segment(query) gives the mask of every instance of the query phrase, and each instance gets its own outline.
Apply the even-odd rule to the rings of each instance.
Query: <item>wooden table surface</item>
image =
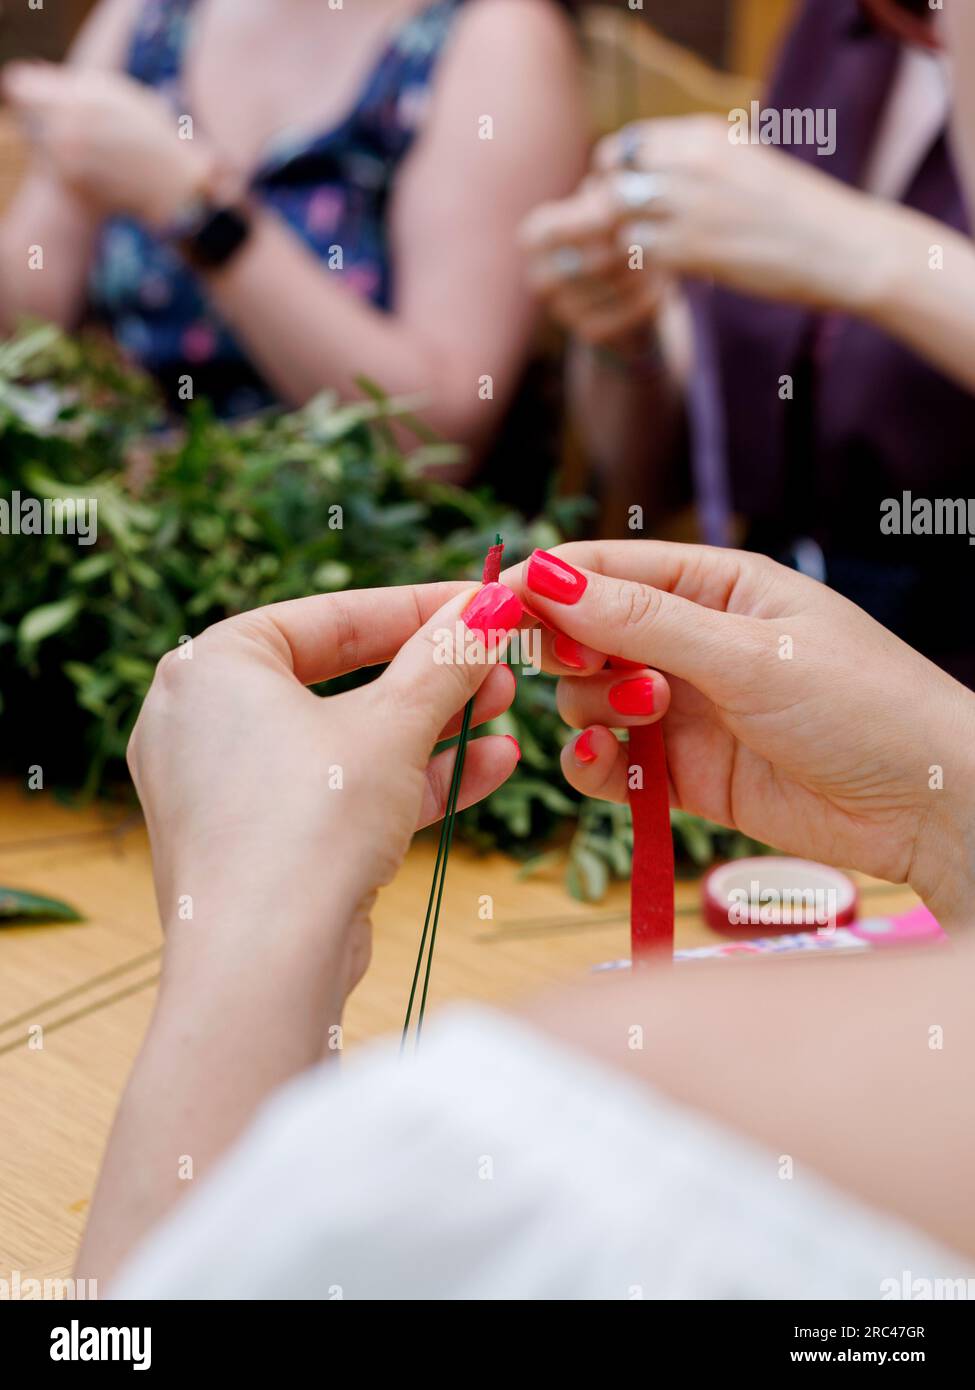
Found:
[[[146,837],[139,816],[115,807],[71,810],[46,795],[0,783],[0,885],[65,897],[86,914],[84,923],[0,929],[0,1279],[59,1277],[69,1274],[105,1140],[120,1092],[149,1019],[159,968],[160,941]],[[500,856],[476,857],[458,848],[452,856],[431,987],[432,1004],[451,999],[506,1000],[586,972],[593,963],[628,955],[626,885],[618,885],[599,906],[577,904],[565,894],[558,868],[541,877],[519,880],[515,864]],[[346,1045],[401,1027],[436,847],[423,839],[415,844],[403,871],[376,906],[373,965],[347,1008]],[[715,939],[697,915],[697,886],[678,885],[678,939],[682,947]],[[916,900],[905,890],[866,884],[869,912],[904,910]],[[482,894],[493,897],[493,920],[482,920],[478,911]]]

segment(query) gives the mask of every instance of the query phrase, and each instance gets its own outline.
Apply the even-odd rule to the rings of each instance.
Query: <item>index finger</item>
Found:
[[[514,591],[523,594],[531,610],[576,640],[608,654],[662,669],[688,681],[711,698],[718,698],[730,671],[756,668],[768,651],[773,629],[755,618],[728,606],[728,595],[734,595],[734,568],[736,556],[716,562],[732,582],[723,600],[710,605],[678,593],[686,551],[714,557],[728,553],[705,547],[672,548],[660,576],[669,582],[665,588],[648,578],[648,565],[637,568],[633,554],[640,543],[631,543],[615,552],[629,563],[606,565],[605,554],[601,569],[587,569],[568,560],[568,545],[555,553],[536,551],[516,575],[507,576]],[[771,571],[778,567],[784,577],[790,572],[764,561]],[[684,557],[673,554],[673,548],[685,551]],[[620,576],[621,567],[633,578]],[[642,543],[656,550],[654,543]]]
[[[525,249],[538,252],[562,245],[593,241],[605,236],[614,225],[617,213],[611,192],[603,181],[588,181],[579,190],[565,199],[540,205],[527,215],[518,232],[519,242]]]
[[[577,542],[557,546],[552,553],[573,565],[610,577],[644,584],[690,600],[707,608],[753,616],[780,616],[796,607],[791,586],[803,583],[802,577],[759,554],[709,546],[651,540],[632,539]],[[514,566],[503,574],[502,581],[516,588],[524,567]]]

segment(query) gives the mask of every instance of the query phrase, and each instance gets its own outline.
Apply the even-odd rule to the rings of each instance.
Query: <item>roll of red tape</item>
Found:
[[[851,925],[857,918],[858,895],[855,883],[844,872],[808,860],[775,856],[764,856],[732,861],[715,867],[704,876],[701,887],[703,915],[709,926],[718,931],[754,935],[757,927],[763,932],[809,930]]]

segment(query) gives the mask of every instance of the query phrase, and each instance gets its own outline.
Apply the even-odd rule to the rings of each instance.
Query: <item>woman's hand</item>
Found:
[[[518,624],[522,605],[505,587],[444,584],[316,597],[259,609],[219,624],[162,660],[129,744],[129,762],[149,828],[160,913],[168,934],[168,969],[196,972],[210,959],[220,971],[227,955],[273,967],[273,952],[290,959],[300,939],[309,954],[300,969],[327,974],[332,1018],[369,961],[368,913],[376,893],[398,870],[414,830],[442,816],[454,760],[453,749],[430,758],[436,742],[459,727],[458,712],[476,691],[475,722],[482,722],[506,710],[514,693],[514,676],[489,655],[480,633],[487,632],[496,658],[500,633]],[[463,806],[489,794],[508,777],[518,760],[517,745],[505,736],[472,740],[466,759],[459,804]],[[320,699],[304,687],[383,661],[391,664],[374,682],[352,691]]]
[[[596,151],[595,164],[615,191],[618,244],[622,247],[642,246],[657,267],[672,274],[710,277],[739,292],[823,307],[855,309],[872,301],[885,271],[880,253],[892,239],[891,214],[884,204],[770,146],[732,143],[729,122],[713,116],[692,116],[639,122],[604,140]]]
[[[664,727],[673,804],[771,843],[777,848],[912,885],[946,926],[971,921],[975,874],[975,696],[839,595],[761,556],[705,547],[626,541],[563,546],[551,558],[538,551],[525,566],[504,576],[546,622],[580,646],[546,635],[547,667],[560,673],[559,710],[569,724],[586,731],[563,752],[563,769],[572,784],[586,795],[624,801],[627,793],[627,750],[610,731],[666,716]],[[639,668],[602,670],[594,650]]]
[[[595,152],[594,171],[572,198],[538,208],[526,222],[521,238],[529,254],[531,280],[555,317],[583,340],[612,347],[632,340],[635,332],[653,322],[666,301],[668,286],[681,275],[710,277],[739,292],[824,307],[866,310],[881,294],[892,264],[901,253],[904,219],[875,200],[771,147],[731,144],[729,123],[711,115],[641,121],[603,140]]]
[[[501,585],[440,584],[316,597],[263,608],[219,624],[162,661],[130,742],[129,761],[149,825],[157,892],[166,933],[162,982],[151,1025],[116,1118],[78,1265],[86,1274],[104,1277],[187,1188],[176,1155],[192,1156],[194,1178],[201,1177],[247,1124],[260,1103],[280,1085],[340,1047],[342,1004],[369,959],[368,913],[378,888],[396,872],[415,828],[443,814],[454,752],[431,756],[435,743],[458,727],[457,714],[476,693],[475,720],[482,721],[507,708],[515,682],[509,669],[490,660],[522,613],[518,599]],[[459,804],[485,796],[507,778],[519,758],[513,739],[493,735],[469,744]],[[319,699],[304,686],[384,661],[388,668],[365,688]]]
[[[32,62],[9,63],[3,72],[2,91],[22,123],[28,137],[64,183],[96,206],[101,213],[128,213],[151,225],[165,225],[206,189],[214,163],[200,138],[180,139],[176,115],[159,94],[125,75],[98,70]]]
[[[538,206],[521,227],[520,241],[528,257],[529,280],[551,315],[580,340],[594,346],[635,354],[646,348],[648,327],[653,324],[667,301],[668,277],[652,263],[635,268],[619,235],[620,202],[611,179],[590,176],[570,198]]]

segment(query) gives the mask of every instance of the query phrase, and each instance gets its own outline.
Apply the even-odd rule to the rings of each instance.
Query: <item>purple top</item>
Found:
[[[975,555],[964,536],[892,537],[880,532],[881,502],[906,490],[930,499],[972,496],[971,441],[975,434],[975,398],[876,327],[845,315],[819,315],[804,308],[710,289],[704,293],[719,378],[732,504],[752,524],[752,545],[778,555],[800,536],[814,537],[826,554],[828,581],[960,676],[975,679],[975,639],[960,633],[955,605],[945,602],[945,586],[972,593]],[[854,0],[807,0],[786,42],[766,104],[771,107],[835,107],[837,144],[834,154],[820,156],[813,145],[789,147],[790,154],[857,186],[878,132],[897,65],[898,41],[874,28]],[[932,145],[901,201],[967,234],[970,227],[944,133]],[[779,399],[779,377],[793,376],[795,400]]]

